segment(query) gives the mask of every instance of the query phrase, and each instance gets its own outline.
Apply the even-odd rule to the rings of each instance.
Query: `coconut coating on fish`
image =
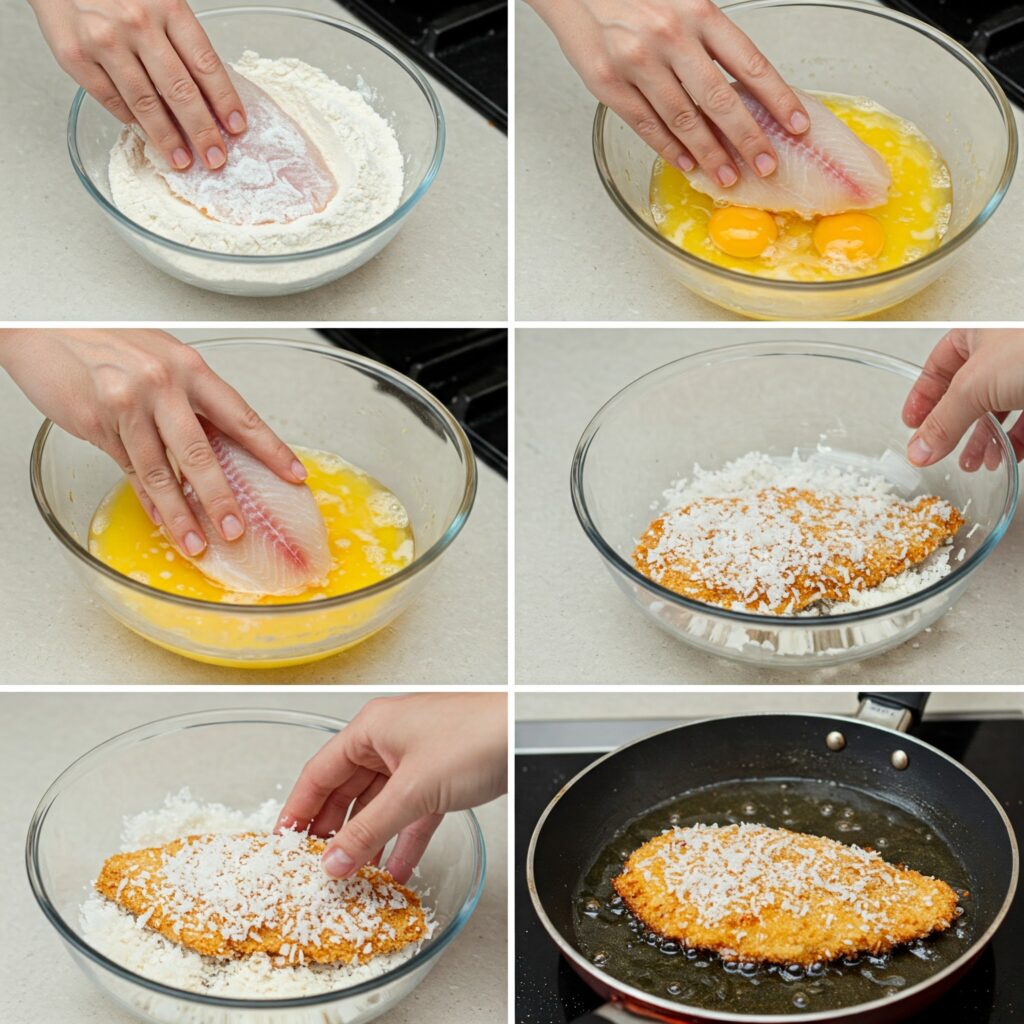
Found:
[[[190,835],[162,845],[108,857],[95,884],[97,892],[136,915],[139,925],[153,929],[171,941],[208,956],[229,959],[267,953],[275,967],[314,963],[364,964],[380,954],[393,952],[427,936],[426,914],[417,895],[381,869],[363,866],[354,877],[341,881],[328,878],[320,862],[326,842],[301,833],[287,832],[275,836],[252,833],[221,835]]]
[[[887,862],[874,852],[821,837],[749,823],[728,826],[700,825],[669,830],[635,850],[612,885],[629,909],[649,931],[690,948],[713,952],[728,961],[808,965],[863,954],[884,954],[901,945],[950,928],[958,913],[958,894],[945,882]]]

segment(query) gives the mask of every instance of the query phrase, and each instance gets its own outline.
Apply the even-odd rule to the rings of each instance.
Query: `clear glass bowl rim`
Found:
[[[413,400],[443,422],[449,437],[457,446],[465,468],[463,493],[459,507],[441,537],[429,548],[397,573],[369,586],[314,602],[288,602],[270,605],[230,605],[231,615],[253,616],[309,612],[314,609],[338,607],[380,594],[406,581],[437,560],[461,532],[474,503],[477,485],[476,460],[470,443],[461,426],[441,403],[414,381],[377,362],[350,352],[299,341],[239,336],[193,343],[201,351],[245,345],[256,345],[297,349],[334,359],[368,373]],[[47,418],[40,427],[35,439],[30,458],[30,483],[36,506],[50,530],[68,551],[94,571],[145,596],[169,601],[180,606],[208,611],[212,609],[226,610],[228,606],[171,593],[154,588],[122,574],[98,559],[69,534],[52,510],[42,480],[42,458],[47,438],[55,423]]]
[[[316,1006],[371,992],[408,974],[433,958],[451,942],[469,919],[481,897],[486,868],[486,850],[479,822],[472,810],[454,812],[466,822],[474,842],[473,874],[466,895],[458,912],[440,934],[410,959],[384,974],[352,986],[316,995],[277,999],[255,1000],[210,996],[171,987],[132,972],[95,950],[68,926],[49,898],[38,866],[38,846],[49,809],[64,787],[108,752],[131,746],[140,741],[188,729],[227,724],[285,724],[314,728],[333,734],[348,725],[348,721],[314,713],[256,708],[235,708],[196,712],[159,719],[125,731],[99,744],[79,757],[60,773],[43,795],[31,819],[26,839],[25,858],[30,887],[41,910],[63,939],[84,956],[122,979],[162,995],[213,1007],[262,1011]]]
[[[598,103],[592,130],[592,146],[594,159],[601,182],[614,204],[631,224],[673,258],[693,267],[739,284],[761,286],[779,291],[810,293],[862,288],[879,283],[894,281],[943,260],[976,234],[998,208],[1008,189],[1015,172],[1018,154],[1018,134],[1012,110],[1002,89],[981,62],[965,48],[938,30],[917,19],[887,8],[858,0],[741,0],[722,5],[722,11],[768,7],[818,7],[858,11],[907,26],[932,40],[974,73],[998,108],[1006,131],[1007,153],[999,183],[992,195],[977,216],[956,235],[925,256],[908,264],[866,276],[830,281],[782,281],[741,272],[709,263],[681,249],[636,215],[615,184],[604,153],[604,128],[609,108]]]
[[[584,478],[589,447],[610,413],[638,387],[650,383],[659,376],[673,377],[680,368],[703,367],[745,359],[784,356],[837,359],[896,374],[913,383],[922,369],[907,361],[875,350],[837,343],[797,341],[747,342],[706,349],[669,362],[644,374],[621,389],[602,406],[587,425],[578,443],[571,463],[570,484],[573,506],[583,530],[607,563],[634,584],[639,585],[662,600],[693,612],[762,628],[832,628],[845,625],[853,626],[909,609],[959,582],[985,560],[1005,533],[1015,512],[1019,495],[1019,471],[1010,441],[996,418],[988,413],[984,418],[993,429],[1005,464],[1009,469],[1002,512],[988,535],[975,552],[940,580],[906,597],[874,608],[823,617],[771,616],[727,609],[686,598],[661,586],[643,575],[617,553],[601,534],[591,516],[584,495]]]
[[[192,247],[157,234],[130,219],[97,189],[83,163],[77,146],[77,127],[79,112],[87,94],[81,87],[74,96],[68,117],[67,142],[70,158],[76,174],[86,190],[97,203],[122,226],[150,241],[186,254],[233,264],[271,264],[293,262],[338,253],[366,242],[383,233],[403,219],[426,193],[440,168],[445,147],[446,133],[444,114],[437,95],[423,74],[401,55],[369,31],[331,16],[294,8],[266,6],[241,6],[228,8],[217,8],[194,12],[200,20],[223,15],[268,14],[295,17],[318,22],[339,29],[359,38],[379,50],[405,71],[422,92],[433,112],[435,129],[435,139],[433,156],[416,188],[387,218],[354,236],[318,249],[278,254],[228,254]]]

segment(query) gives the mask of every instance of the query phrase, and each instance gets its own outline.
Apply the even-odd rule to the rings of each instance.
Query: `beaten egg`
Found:
[[[682,172],[658,159],[654,165],[650,193],[652,212],[659,232],[687,252],[716,265],[757,276],[794,281],[825,281],[865,276],[908,264],[937,248],[948,227],[953,193],[949,171],[935,148],[914,125],[866,99],[845,96],[815,95],[866,144],[877,150],[889,168],[893,180],[886,203],[874,209],[806,219],[792,213],[776,213],[718,204],[692,187]]]

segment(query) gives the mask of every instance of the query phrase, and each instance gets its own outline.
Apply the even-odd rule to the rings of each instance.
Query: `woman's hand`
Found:
[[[407,881],[446,812],[477,806],[507,791],[507,702],[504,694],[466,694],[425,694],[375,699],[364,706],[348,726],[333,738],[305,765],[279,816],[278,829],[299,828],[330,839],[322,861],[326,872],[336,878],[347,877],[377,858],[391,837],[398,837],[385,867],[399,883]]]
[[[663,159],[687,172],[698,164],[726,188],[736,183],[740,172],[716,132],[731,142],[748,166],[764,177],[774,172],[778,162],[770,141],[735,93],[721,69],[743,84],[787,130],[800,135],[810,126],[808,114],[795,93],[749,39],[709,0],[528,0],[558,38],[564,53],[592,93],[625,120]]]
[[[192,148],[210,170],[220,168],[226,161],[225,144],[217,122],[235,136],[246,129],[245,109],[208,37],[185,0],[30,0],[45,38],[61,67],[82,87],[125,125],[136,121],[173,169],[184,170],[192,164]]]
[[[992,412],[1002,424],[1014,410],[1024,409],[1024,330],[996,330],[954,329],[942,338],[929,357],[903,408],[903,420],[908,427],[917,428],[908,445],[908,458],[915,465],[928,467],[953,451],[970,427],[986,413]],[[997,464],[998,454],[991,442],[991,431],[979,423],[959,459],[963,468],[972,472],[984,464],[991,468]],[[1024,457],[1024,417],[1023,413],[1007,431],[1018,462]]]
[[[0,331],[0,364],[41,412],[70,433],[99,447],[118,462],[153,522],[161,525],[181,550],[195,557],[206,547],[206,539],[189,506],[167,454],[168,450],[226,540],[234,540],[243,534],[246,522],[197,416],[202,416],[237,441],[286,481],[301,482],[307,473],[290,448],[281,441],[239,394],[209,368],[197,350],[158,330],[26,330]]]

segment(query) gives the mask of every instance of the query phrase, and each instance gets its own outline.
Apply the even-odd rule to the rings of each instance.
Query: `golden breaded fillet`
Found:
[[[337,883],[324,874],[320,861],[325,845],[324,841],[289,831],[281,835],[257,834],[191,835],[160,846],[112,856],[106,861],[95,885],[98,892],[131,912],[142,923],[172,941],[211,957],[234,958],[267,953],[276,966],[306,963],[365,963],[378,954],[392,952],[424,937],[427,931],[424,909],[413,891],[394,882],[384,870],[365,866],[353,878]]]
[[[955,535],[966,520],[954,506],[934,496],[922,497],[910,504],[870,495],[818,494],[804,489],[768,487],[751,497],[707,497],[656,518],[649,526],[633,551],[633,563],[640,572],[671,591],[709,604],[755,612],[785,614],[797,612],[818,601],[847,601],[855,590],[868,589],[922,561]]]
[[[635,850],[612,885],[630,910],[650,931],[691,948],[715,952],[725,960],[806,965],[864,953],[882,954],[899,945],[949,928],[957,913],[957,895],[947,883],[886,862],[876,853],[821,837],[746,823],[719,827],[702,825],[669,830]]]

